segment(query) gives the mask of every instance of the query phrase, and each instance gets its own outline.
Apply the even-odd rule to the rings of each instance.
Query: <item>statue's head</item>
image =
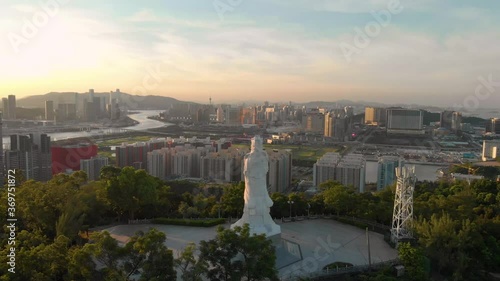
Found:
[[[262,148],[263,142],[261,137],[259,136],[254,136],[251,141],[251,149],[252,151],[258,149],[256,150],[261,150]]]

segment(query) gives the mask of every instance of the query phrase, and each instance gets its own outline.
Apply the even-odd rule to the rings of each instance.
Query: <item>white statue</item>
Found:
[[[243,215],[241,219],[231,226],[232,229],[235,226],[242,226],[246,223],[249,223],[251,234],[265,234],[269,237],[282,233],[280,227],[272,219],[270,215],[270,207],[274,204],[269,195],[267,189],[266,179],[268,170],[268,155],[263,149],[262,139],[257,135],[252,139],[251,146],[251,152],[244,156],[244,169],[245,187],[244,198],[245,202]]]

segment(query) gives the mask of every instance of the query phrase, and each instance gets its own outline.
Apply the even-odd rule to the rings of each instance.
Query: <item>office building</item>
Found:
[[[89,100],[84,102],[84,120],[87,122],[94,122],[98,120],[102,115],[101,110],[101,98],[99,97],[94,97],[93,92],[91,92],[89,96]]]
[[[494,160],[500,157],[499,151],[500,153],[500,140],[484,140],[483,142],[482,161],[486,161]]]
[[[443,111],[440,116],[440,127],[456,132],[461,130],[462,116],[463,115],[459,112],[453,111]]]
[[[325,127],[324,129],[325,123],[325,118],[324,114],[320,113],[319,110],[315,110],[306,114],[306,116],[303,116],[302,124],[305,131],[309,132],[324,133]]]
[[[485,131],[486,133],[495,134],[500,134],[500,118],[490,118],[486,123],[486,127]]]
[[[56,121],[60,122],[71,121],[76,120],[77,116],[77,112],[76,105],[72,103],[59,103],[55,115]]]
[[[452,126],[452,119],[454,111],[442,111],[440,115],[440,127],[445,128],[451,130]]]
[[[313,181],[316,187],[322,183],[330,180],[338,182],[345,186],[352,186],[359,192],[364,192],[365,183],[366,165],[363,155],[357,154],[348,154],[343,157],[336,153],[326,153],[313,165]]]
[[[394,184],[397,178],[396,175],[396,168],[404,166],[404,162],[400,157],[394,156],[381,156],[378,161],[377,182],[377,190],[381,190],[390,185]]]
[[[462,113],[458,112],[453,112],[452,116],[451,129],[455,132],[462,131],[462,125],[461,127],[462,121]]]
[[[60,142],[56,145],[52,146],[51,150],[52,152],[52,174],[54,175],[59,173],[63,173],[80,170],[80,161],[83,159],[90,159],[97,155],[98,146],[93,143],[89,140],[84,141],[80,140],[67,140],[69,141]]]
[[[95,181],[99,179],[101,170],[103,167],[108,166],[108,159],[109,158],[105,157],[96,156],[89,159],[81,159],[80,162],[80,169],[86,173],[89,181]]]
[[[400,134],[416,134],[420,135],[426,133],[423,129],[423,112],[420,110],[397,108],[388,108],[387,111],[387,133]]]
[[[9,119],[11,120],[15,120],[16,118],[16,96],[14,95],[8,95],[8,99],[9,109],[8,111],[9,115]]]
[[[348,132],[350,131],[350,119],[343,113],[327,112],[324,116],[325,123],[324,128],[324,136],[329,137],[336,141],[347,141]]]
[[[372,125],[385,126],[387,119],[387,110],[386,108],[372,107],[366,107],[365,110],[365,124]]]
[[[242,111],[241,107],[230,107],[225,109],[225,116],[224,121],[225,119],[225,124],[234,126],[241,125],[241,119]]]
[[[49,100],[47,101],[45,101],[45,120],[49,120],[53,121],[55,116],[54,111],[54,102]]]

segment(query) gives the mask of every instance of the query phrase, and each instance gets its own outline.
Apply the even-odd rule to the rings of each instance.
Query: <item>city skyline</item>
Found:
[[[482,85],[493,93],[500,83],[500,69],[496,63],[500,58],[500,52],[496,47],[500,42],[495,30],[500,20],[495,15],[500,8],[500,3],[489,1],[470,3],[466,1],[423,1],[417,2],[372,0],[360,5],[359,1],[321,1],[311,4],[306,1],[225,1],[154,1],[139,3],[53,0],[33,5],[31,1],[6,1],[0,24],[0,33],[5,35],[0,42],[0,61],[5,62],[0,77],[0,90],[6,95],[13,94],[20,98],[35,94],[70,91],[85,92],[90,86],[103,93],[119,86],[125,93],[167,96],[187,101],[204,102],[210,97],[221,102],[283,99],[301,102],[312,100],[333,101],[342,99],[444,106],[456,101],[461,104]],[[480,100],[480,108],[500,102],[498,95],[492,94],[488,99]]]

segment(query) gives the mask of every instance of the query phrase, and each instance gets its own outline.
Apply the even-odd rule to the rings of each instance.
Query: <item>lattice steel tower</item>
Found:
[[[402,239],[412,238],[411,228],[413,220],[413,194],[416,181],[415,170],[415,166],[404,166],[396,168],[396,172],[397,182],[394,205],[392,226],[391,231],[391,239],[393,242],[397,242]]]

